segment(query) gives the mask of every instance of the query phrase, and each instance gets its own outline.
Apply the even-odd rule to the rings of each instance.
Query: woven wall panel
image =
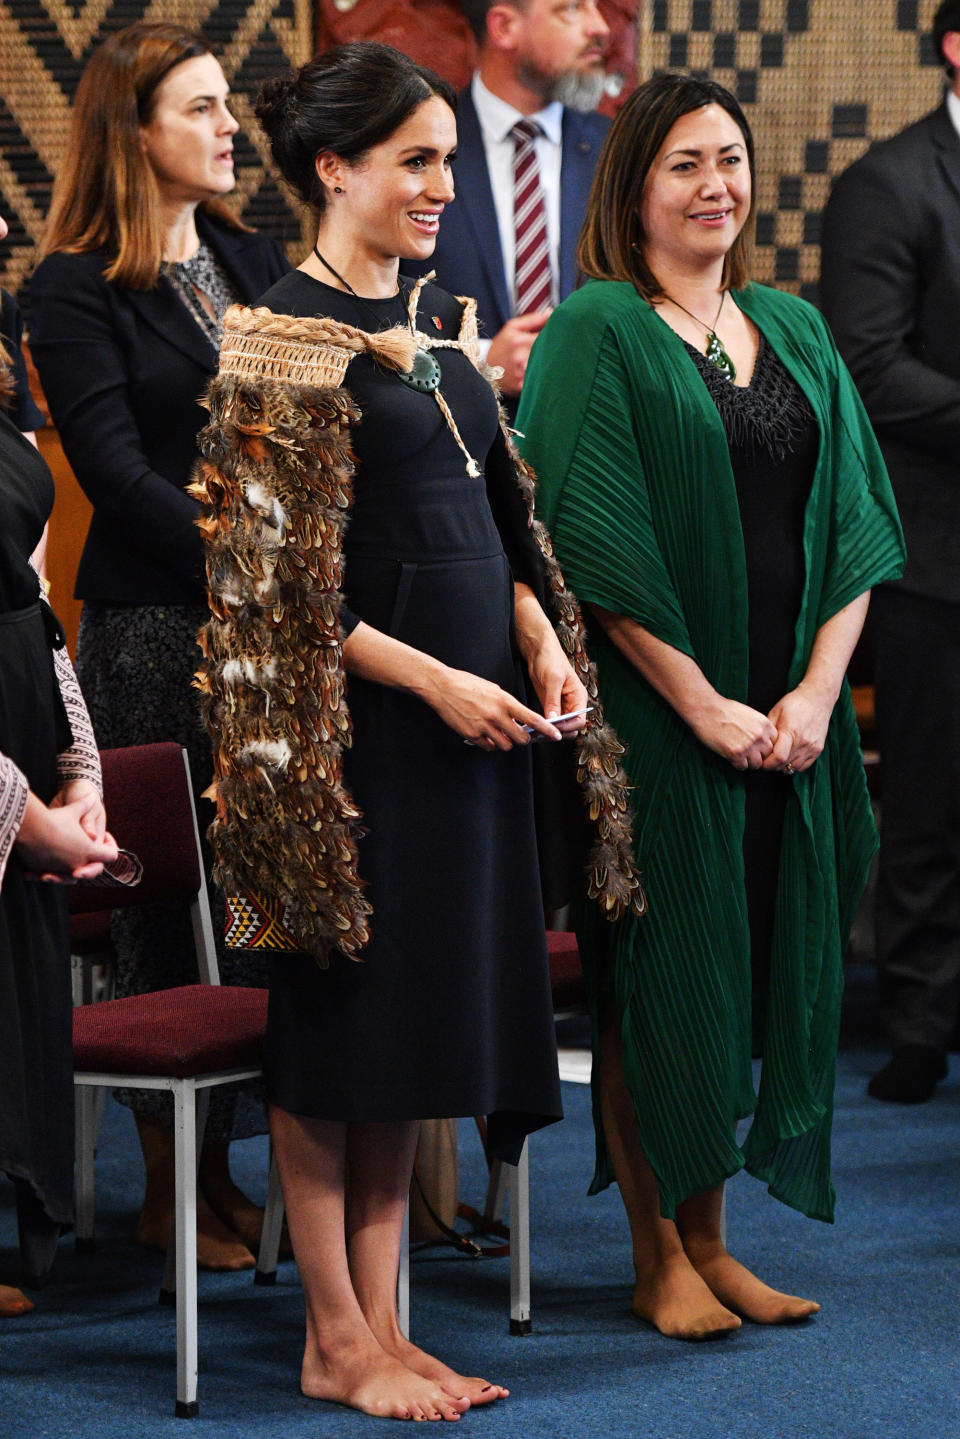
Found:
[[[707,74],[735,91],[756,133],[759,181],[756,278],[817,298],[819,217],[833,178],[862,153],[871,141],[891,135],[936,106],[944,78],[927,36],[938,0],[650,0],[641,9],[638,67],[640,77],[665,69]]]
[[[233,89],[232,107],[242,129],[234,141],[237,186],[233,199],[246,221],[275,235],[297,253],[301,236],[300,210],[266,170],[267,150],[251,109],[251,100],[263,78],[306,60],[312,51],[313,22],[311,0],[85,0],[0,0],[0,211],[10,223],[11,236],[2,249],[2,284],[22,297],[24,282],[34,263],[34,251],[47,212],[52,180],[64,153],[72,98],[82,67],[94,48],[110,33],[139,19],[172,20],[202,31],[217,52]]]

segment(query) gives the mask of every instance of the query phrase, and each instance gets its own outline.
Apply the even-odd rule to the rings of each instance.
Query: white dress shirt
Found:
[[[522,113],[491,93],[476,72],[472,78],[471,93],[479,120],[497,219],[508,294],[513,304],[516,251],[513,199],[515,142],[510,135],[511,128],[523,117]],[[558,102],[552,102],[543,109],[527,117],[540,126],[542,133],[534,143],[545,201],[553,304],[558,302],[558,289],[560,229],[560,177],[562,154],[563,106]]]
[[[946,101],[949,116],[958,135],[960,137],[960,98],[952,88],[947,91]]]

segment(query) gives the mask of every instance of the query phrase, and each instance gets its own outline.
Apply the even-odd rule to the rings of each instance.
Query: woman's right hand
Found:
[[[692,729],[702,743],[733,765],[736,770],[759,769],[772,750],[777,737],[777,729],[769,718],[745,704],[716,695],[700,715],[689,720]]]
[[[117,859],[118,847],[112,836],[106,833],[99,839],[90,835],[92,812],[101,801],[91,786],[91,793],[66,804],[48,807],[32,793],[28,794],[27,804],[15,844],[18,855],[26,870],[45,881],[56,882],[94,878],[102,872],[105,863]]]
[[[443,721],[469,742],[482,748],[507,750],[530,742],[531,735],[520,727],[527,724],[548,738],[558,740],[562,738],[560,731],[540,714],[526,706],[498,685],[465,671],[443,666],[421,694]]]

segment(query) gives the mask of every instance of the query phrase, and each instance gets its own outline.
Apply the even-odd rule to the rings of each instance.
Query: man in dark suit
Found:
[[[515,406],[532,344],[555,304],[571,292],[576,282],[575,248],[600,147],[609,122],[594,111],[601,98],[605,79],[603,60],[607,27],[594,0],[464,0],[464,8],[479,43],[479,67],[469,88],[459,96],[457,120],[456,200],[444,213],[433,259],[420,272],[433,268],[445,289],[475,297],[489,364],[503,369],[501,388]],[[528,247],[538,248],[525,192],[520,213],[515,213],[516,169],[521,143],[512,128],[526,118],[536,127],[531,141],[533,152],[518,160],[529,169],[534,211],[542,198],[546,232],[545,261],[538,283],[536,254],[525,264],[523,228],[527,226]]]
[[[824,215],[822,287],[824,309],[875,426],[893,481],[907,539],[908,562],[901,581],[880,587],[874,598],[877,724],[883,767],[881,845],[876,914],[881,1003],[892,1046],[892,1059],[870,1080],[869,1093],[882,1100],[925,1101],[946,1072],[946,1057],[960,1009],[960,0],[944,0],[934,18],[934,41],[951,82],[940,109],[869,151],[838,180]]]

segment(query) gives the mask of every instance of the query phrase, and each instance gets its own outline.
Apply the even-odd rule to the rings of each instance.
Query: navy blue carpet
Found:
[[[593,1141],[587,1088],[565,1084],[566,1122],[536,1137],[532,1146],[533,1336],[509,1337],[507,1260],[465,1260],[442,1250],[415,1257],[412,1269],[412,1337],[464,1368],[511,1386],[511,1399],[461,1419],[462,1439],[587,1439],[774,1439],[821,1435],[837,1439],[957,1439],[960,1434],[960,1072],[957,1065],[929,1104],[912,1108],[877,1103],[865,1095],[866,1080],[884,1054],[871,1029],[862,972],[853,976],[838,1084],[835,1143],[838,1220],[833,1227],[808,1222],[771,1200],[757,1182],[741,1176],[729,1185],[729,1247],[769,1281],[821,1301],[823,1312],[803,1327],[770,1330],[748,1324],[727,1341],[697,1346],[668,1341],[631,1318],[628,1235],[616,1191],[587,1200]],[[130,1238],[140,1192],[141,1169],[130,1115],[110,1102],[98,1161],[99,1252],[79,1257],[66,1237],[52,1281],[30,1316],[0,1321],[0,1434],[6,1439],[274,1439],[348,1439],[384,1431],[388,1424],[301,1398],[296,1384],[302,1336],[302,1303],[294,1264],[283,1264],[276,1287],[254,1289],[249,1275],[200,1276],[200,1417],[174,1420],[174,1315],[156,1305],[161,1259],[140,1250]],[[253,1139],[235,1147],[234,1174],[252,1191],[263,1192],[266,1142]],[[478,1205],[484,1193],[482,1162],[472,1127],[463,1126],[463,1196]],[[11,1187],[0,1182],[0,1276],[14,1265]]]

